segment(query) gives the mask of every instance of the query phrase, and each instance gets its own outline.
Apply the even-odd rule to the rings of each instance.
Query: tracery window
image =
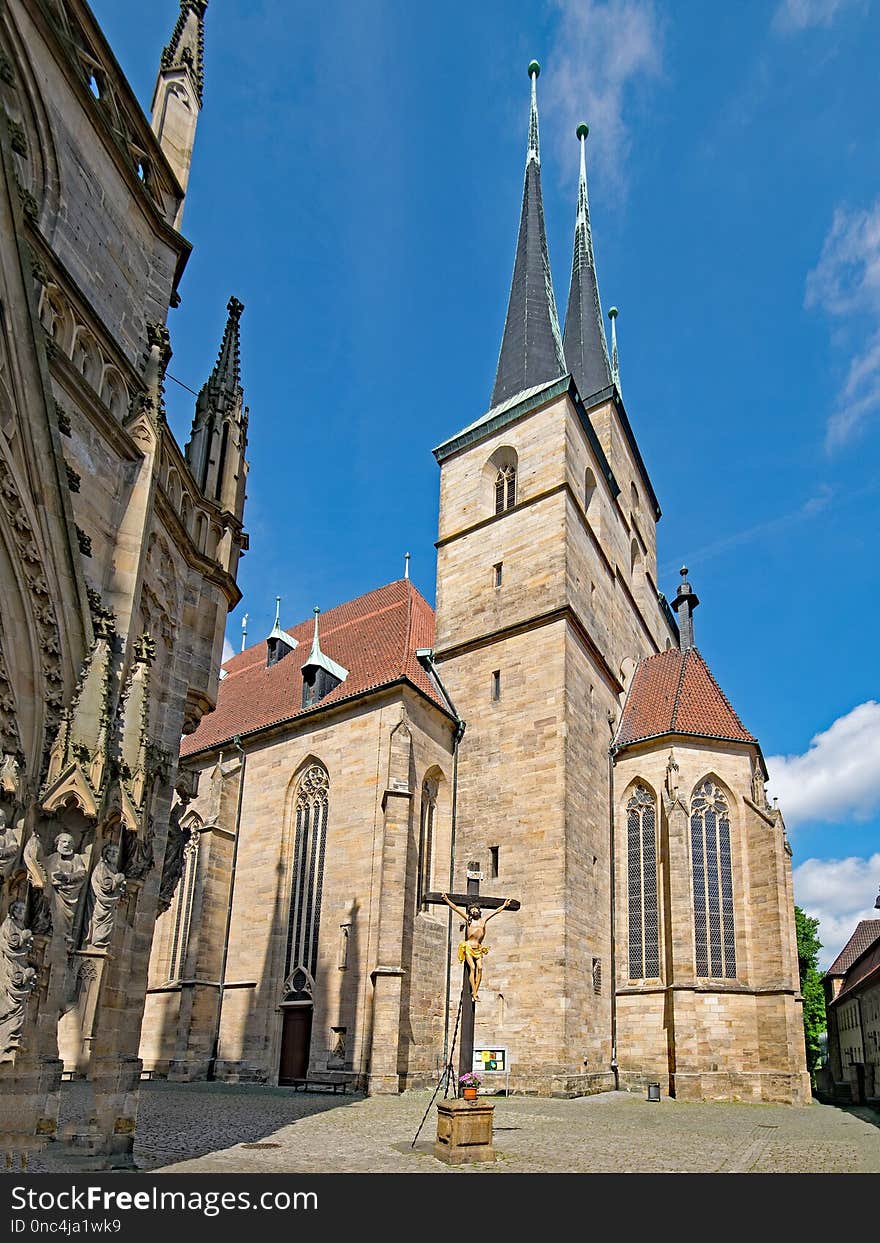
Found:
[[[659,936],[656,847],[656,804],[653,796],[644,786],[638,785],[634,790],[627,804],[628,911],[629,925],[629,979],[655,978],[659,976]]]
[[[296,798],[294,855],[286,949],[285,977],[295,968],[304,968],[313,979],[316,973],[328,811],[329,779],[326,770],[320,764],[312,764],[303,775]]]
[[[434,836],[438,790],[438,782],[431,778],[425,778],[422,788],[420,835],[419,848],[417,909],[426,910],[425,894],[431,889]]]
[[[516,468],[512,465],[508,464],[498,470],[495,481],[495,513],[498,514],[513,508],[516,502]]]
[[[726,797],[714,781],[708,778],[696,787],[692,797],[690,822],[694,905],[695,964],[697,976],[717,978],[736,976],[736,968],[729,810]]]

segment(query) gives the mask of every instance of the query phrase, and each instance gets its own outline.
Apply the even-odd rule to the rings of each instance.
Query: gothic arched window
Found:
[[[516,502],[516,467],[509,463],[498,470],[495,480],[495,513],[498,514],[513,508]]]
[[[691,842],[694,908],[695,954],[696,975],[704,977],[736,977],[736,970],[729,807],[725,795],[711,778],[707,778],[696,787],[691,800]]]
[[[627,803],[628,916],[629,920],[629,979],[655,978],[659,976],[659,938],[656,845],[656,805],[653,795],[643,786],[637,785]]]
[[[301,779],[295,803],[295,839],[285,965],[285,977],[295,968],[304,968],[313,979],[316,973],[328,810],[329,780],[326,770],[320,764],[311,764]]]
[[[438,788],[438,781],[428,777],[423,781],[422,792],[418,871],[417,910],[428,909],[424,896],[431,888],[434,841],[434,830],[436,815]]]

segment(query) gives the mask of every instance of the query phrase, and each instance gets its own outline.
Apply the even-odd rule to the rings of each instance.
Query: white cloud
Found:
[[[853,210],[840,206],[835,210],[831,227],[824,241],[818,264],[807,275],[805,303],[807,307],[820,306],[832,315],[843,315],[866,309],[880,311],[880,197],[868,210]]]
[[[770,776],[769,793],[778,798],[786,823],[790,827],[807,820],[821,820],[838,823],[848,819],[867,820],[880,809],[880,703],[870,699],[833,722],[829,729],[816,735],[803,755],[767,757],[767,765]]]
[[[870,417],[880,409],[880,330],[877,325],[880,314],[880,203],[880,198],[867,210],[836,209],[817,264],[807,275],[805,297],[806,307],[819,307],[831,316],[848,317],[854,330],[858,331],[863,323],[873,326],[873,331],[851,360],[846,378],[826,427],[826,450],[832,451],[847,443],[863,430]]]
[[[795,901],[809,915],[820,920],[818,934],[823,947],[819,955],[820,968],[827,968],[850,938],[860,920],[880,918],[880,912],[873,905],[880,881],[880,852],[868,858],[851,857],[838,860],[809,859],[793,871]]]
[[[547,76],[542,81],[542,108],[553,118],[554,132],[558,137],[558,156],[576,177],[578,154],[574,130],[581,121],[589,123],[588,157],[594,166],[599,166],[610,183],[621,186],[630,140],[624,116],[627,97],[637,82],[659,76],[662,62],[662,36],[654,0],[617,0],[613,4],[596,0],[551,0],[551,4],[559,13],[558,33],[547,60]]]
[[[867,344],[864,350],[853,358],[842,394],[839,399],[837,408],[828,421],[826,432],[826,448],[831,451],[844,444],[861,431],[868,418],[880,408],[880,330]]]
[[[852,5],[853,0],[783,0],[774,16],[774,24],[778,30],[791,32],[819,26],[826,27],[830,26],[839,11]]]
[[[234,654],[234,650],[232,645],[228,638],[224,638],[224,641],[222,655],[222,663],[226,663]]]

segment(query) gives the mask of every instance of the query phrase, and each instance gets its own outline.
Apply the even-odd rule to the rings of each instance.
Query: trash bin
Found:
[[[647,1086],[647,1101],[660,1101],[660,1087],[659,1083],[649,1083]]]

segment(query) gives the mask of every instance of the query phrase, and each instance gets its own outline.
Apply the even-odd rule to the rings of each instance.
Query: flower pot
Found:
[[[465,1100],[477,1100],[478,1091],[476,1087],[462,1087],[462,1095]]]

